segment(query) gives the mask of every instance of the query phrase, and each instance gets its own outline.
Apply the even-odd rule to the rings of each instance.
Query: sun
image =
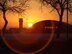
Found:
[[[28,27],[32,27],[34,25],[32,24],[28,24]]]

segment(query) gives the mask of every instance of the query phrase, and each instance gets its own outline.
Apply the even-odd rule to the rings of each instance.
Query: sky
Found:
[[[14,13],[12,12],[7,11],[6,16],[6,17],[8,21],[7,29],[8,28],[18,28],[19,24],[18,20],[19,22],[19,18],[23,18],[24,23],[23,21],[23,27],[27,27],[27,24],[33,24],[43,20],[55,20],[59,21],[59,19],[58,15],[56,11],[50,12],[52,9],[51,7],[47,7],[43,6],[41,10],[41,5],[38,1],[37,3],[37,0],[31,0],[29,3],[29,7],[26,11],[24,15],[23,13],[22,16]],[[4,21],[2,17],[2,12],[0,12],[0,29],[3,28],[4,24]],[[72,14],[69,14],[69,24],[72,24]],[[64,12],[63,21],[64,22],[66,22],[66,12]]]

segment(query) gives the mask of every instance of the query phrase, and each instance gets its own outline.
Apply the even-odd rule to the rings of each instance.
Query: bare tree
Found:
[[[7,19],[6,18],[6,12],[9,11],[16,12],[17,13],[21,13],[26,10],[27,4],[29,0],[0,0],[0,9],[3,13],[3,18],[5,22],[3,29],[4,32],[8,23]]]
[[[66,9],[70,12],[72,12],[72,0],[40,0],[41,3],[47,6],[50,5],[53,7],[53,10],[51,11],[56,10],[59,16],[59,22],[57,32],[57,37],[61,36],[60,35],[60,31],[62,23],[62,19],[63,19],[64,12]]]

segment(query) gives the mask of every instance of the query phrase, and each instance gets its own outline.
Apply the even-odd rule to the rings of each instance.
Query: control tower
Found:
[[[23,18],[19,18],[19,29],[22,29],[23,27]]]

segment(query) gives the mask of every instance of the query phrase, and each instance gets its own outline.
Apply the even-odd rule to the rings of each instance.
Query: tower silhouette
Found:
[[[19,29],[22,29],[23,27],[23,18],[19,18]]]

